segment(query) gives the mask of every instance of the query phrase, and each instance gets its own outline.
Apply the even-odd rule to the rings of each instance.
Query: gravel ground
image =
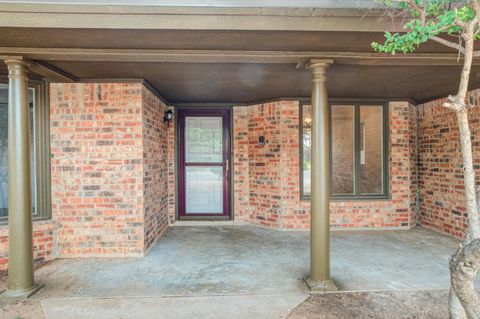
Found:
[[[0,319],[45,319],[44,314],[39,300],[29,299],[30,300],[19,302],[8,302],[0,301]]]
[[[21,301],[12,301],[0,300],[0,319],[45,319],[44,314],[39,300],[31,299]],[[0,293],[7,289],[7,280],[5,272],[0,272]]]
[[[448,298],[448,290],[437,290],[421,291],[417,290],[415,291],[375,292],[345,293],[322,294],[313,295],[293,310],[288,319],[347,319],[352,318],[371,319],[375,318],[382,319],[435,319],[448,318],[448,310],[447,306]]]

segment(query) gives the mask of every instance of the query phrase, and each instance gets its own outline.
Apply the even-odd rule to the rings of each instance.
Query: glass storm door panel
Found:
[[[179,219],[206,219],[210,218],[229,219],[230,215],[230,132],[229,122],[230,118],[229,110],[225,109],[193,110],[178,110],[179,144],[178,154],[179,166]]]

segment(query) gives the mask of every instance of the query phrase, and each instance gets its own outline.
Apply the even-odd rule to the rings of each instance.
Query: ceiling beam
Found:
[[[79,80],[72,75],[49,64],[43,61],[33,60],[23,55],[4,55],[0,54],[0,61],[3,61],[11,59],[24,60],[29,64],[28,70],[37,75],[41,78],[51,80],[63,82],[75,82]]]
[[[76,82],[79,80],[72,75],[49,64],[43,61],[34,60],[36,61],[32,61],[32,64],[29,69],[32,72],[38,75],[42,78],[59,82]]]
[[[312,59],[333,59],[336,64],[365,65],[423,65],[458,66],[463,64],[458,59],[458,54],[438,53],[419,53],[391,55],[377,53],[355,52],[332,52],[310,51],[258,51],[236,50],[162,50],[152,49],[148,50],[126,49],[83,49],[61,48],[37,48],[15,47],[0,47],[0,55],[21,55],[37,61],[60,61],[135,62],[168,63],[284,63],[292,63],[300,67]],[[474,59],[474,65],[480,65],[480,59]],[[52,67],[45,63],[44,67],[52,70]],[[68,79],[68,74],[64,74]]]
[[[384,14],[383,10],[355,9],[297,8],[230,8],[208,7],[173,7],[130,5],[119,6],[111,5],[45,4],[5,3],[0,6],[0,27],[64,28],[144,29],[185,30],[258,30],[289,31],[347,31],[370,32],[401,31],[402,22],[401,18],[390,18]]]

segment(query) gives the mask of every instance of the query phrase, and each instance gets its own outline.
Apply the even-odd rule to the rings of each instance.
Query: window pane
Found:
[[[302,153],[303,151],[302,175],[303,173],[303,195],[310,195],[311,189],[311,105],[303,105],[303,134],[302,138],[303,148]]]
[[[360,109],[360,160],[360,190],[361,194],[379,194],[383,193],[383,125],[382,106],[361,106]]]
[[[186,162],[189,163],[199,163],[203,162],[214,163],[218,163],[223,161],[222,152],[223,125],[222,121],[222,117],[186,117],[185,121],[185,140]]]
[[[214,213],[219,214],[223,213],[223,167],[219,166],[198,166],[196,167],[186,167],[186,185],[185,189],[186,193],[186,212],[189,214],[193,214]]]
[[[8,213],[8,86],[4,84],[0,84],[0,218],[7,217]],[[29,89],[30,118],[31,130],[30,146],[32,158],[31,162],[32,182],[32,197],[33,211],[35,214],[35,173],[34,138],[34,89]]]
[[[354,166],[355,162],[354,155],[354,106],[348,105],[333,105],[331,111],[332,117],[331,126],[332,126],[331,130],[332,141],[331,145],[332,161],[332,194],[354,194]]]
[[[8,89],[6,85],[0,84],[0,217],[5,217],[9,214],[7,212],[8,206],[8,146],[7,142],[8,138]]]

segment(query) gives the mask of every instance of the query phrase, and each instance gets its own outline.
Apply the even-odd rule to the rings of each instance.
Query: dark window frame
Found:
[[[35,210],[32,216],[33,220],[46,220],[51,219],[51,170],[50,135],[50,120],[49,97],[49,83],[45,81],[35,80],[30,79],[27,87],[36,89],[34,98],[35,104],[34,112],[35,164]],[[0,225],[8,224],[8,216],[6,217],[0,217]],[[8,78],[1,77],[0,84],[8,84]]]
[[[354,176],[354,188],[355,194],[342,195],[340,194],[331,194],[330,198],[334,201],[383,200],[387,200],[391,199],[390,186],[390,140],[389,105],[389,101],[385,100],[359,99],[329,99],[329,113],[330,149],[330,178],[332,173],[331,132],[331,111],[333,105],[350,105],[354,106],[354,128],[355,132],[354,139],[354,151],[355,155]],[[383,134],[383,163],[382,181],[384,186],[381,194],[359,194],[360,174],[360,122],[360,106],[382,106]],[[301,101],[299,104],[299,139],[300,159],[299,163],[300,195],[302,201],[310,200],[311,196],[304,193],[303,166],[303,121],[304,105],[311,105],[311,101]]]

